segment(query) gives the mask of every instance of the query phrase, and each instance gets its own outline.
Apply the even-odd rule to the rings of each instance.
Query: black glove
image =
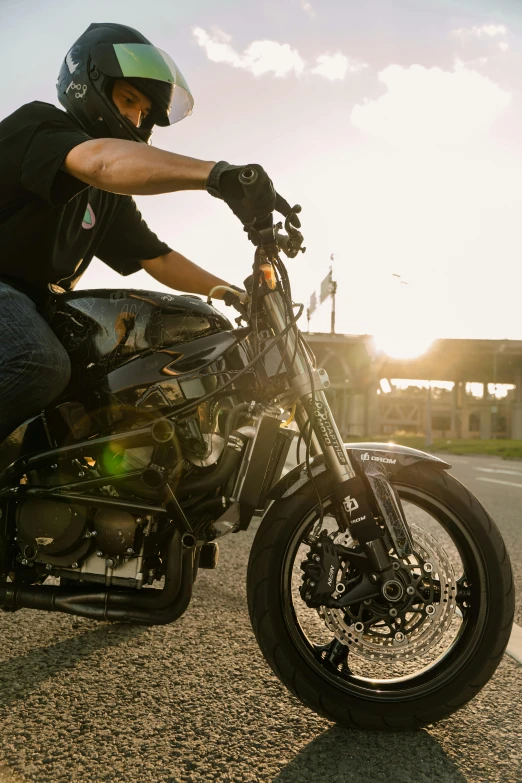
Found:
[[[262,167],[257,164],[250,164],[246,166],[233,166],[224,161],[220,161],[212,169],[206,182],[206,189],[212,195],[225,201],[234,213],[244,225],[252,225],[265,219],[275,210],[286,217],[290,214],[292,210],[288,202],[275,191],[272,181]],[[247,197],[239,180],[239,174],[243,168],[254,169],[258,175],[255,185],[251,186]],[[300,220],[294,215],[291,223],[300,228]]]
[[[241,305],[243,304],[240,297],[234,294],[230,291],[226,291],[223,296],[223,300],[226,305],[235,307],[237,310],[237,304]],[[230,287],[234,289],[240,294],[244,294],[246,293],[244,289],[231,285]]]

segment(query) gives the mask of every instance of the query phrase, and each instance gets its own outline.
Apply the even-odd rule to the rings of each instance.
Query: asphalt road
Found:
[[[506,655],[493,679],[467,707],[445,720],[420,732],[396,735],[343,730],[308,711],[286,691],[266,665],[254,639],[246,612],[245,569],[254,531],[222,539],[220,564],[214,572],[202,572],[196,583],[194,599],[185,616],[172,626],[146,629],[118,624],[99,624],[79,618],[24,610],[0,617],[0,783],[62,783],[78,782],[151,783],[273,781],[279,783],[362,783],[366,781],[396,783],[519,783],[522,779],[522,666]],[[454,458],[454,473],[478,495],[496,519],[508,543],[522,596],[522,532],[518,509],[522,507],[522,464],[482,458]],[[518,471],[518,475],[497,472],[504,469]]]

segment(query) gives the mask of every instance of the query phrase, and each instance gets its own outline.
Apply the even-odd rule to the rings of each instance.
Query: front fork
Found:
[[[399,558],[407,556],[413,550],[413,541],[400,503],[386,476],[383,466],[378,463],[370,463],[364,471],[372,496],[368,499],[368,492],[364,482],[353,467],[334,419],[324,391],[321,371],[313,368],[310,360],[300,345],[296,345],[298,334],[297,328],[289,333],[279,344],[296,402],[296,421],[305,438],[310,421],[312,428],[312,453],[323,453],[326,465],[335,479],[335,492],[342,521],[351,534],[364,548],[373,570],[379,573],[382,581],[393,578],[392,561],[383,538],[385,530],[390,534]],[[263,295],[263,306],[268,320],[275,334],[280,334],[287,325],[288,320],[280,292],[276,290]],[[384,522],[384,528],[374,517],[381,517]]]

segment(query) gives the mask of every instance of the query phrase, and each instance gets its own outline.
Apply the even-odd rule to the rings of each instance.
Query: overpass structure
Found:
[[[437,339],[423,355],[413,359],[396,359],[376,350],[371,335],[335,335],[323,333],[306,333],[305,337],[316,356],[317,364],[328,372],[331,383],[329,395],[342,436],[388,435],[398,431],[424,433],[429,414],[433,436],[450,438],[469,437],[522,439],[522,340]],[[411,387],[406,391],[395,390],[389,393],[381,392],[380,380],[385,378],[453,382],[453,390],[432,389],[431,394],[425,389]],[[488,384],[512,384],[515,388],[500,400],[488,393]],[[482,398],[473,397],[466,389],[468,383],[484,384]]]

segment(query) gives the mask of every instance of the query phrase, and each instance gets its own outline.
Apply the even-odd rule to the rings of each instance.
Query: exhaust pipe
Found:
[[[138,594],[114,589],[105,591],[90,592],[88,588],[83,590],[74,590],[33,585],[19,586],[9,583],[0,586],[0,605],[12,610],[29,608],[46,611],[57,611],[96,620],[133,622],[146,625],[167,624],[179,618],[185,611],[191,601],[194,569],[194,547],[190,536],[185,536],[187,545],[183,545],[180,532],[175,530],[169,543],[164,589],[146,589]]]
[[[176,495],[178,500],[184,499],[191,495],[200,492],[207,493],[223,485],[238,468],[243,457],[243,450],[249,439],[252,435],[251,428],[244,427],[231,433],[225,447],[224,452],[220,459],[218,466],[209,474],[202,477],[190,478],[183,481],[181,485],[177,488]]]

